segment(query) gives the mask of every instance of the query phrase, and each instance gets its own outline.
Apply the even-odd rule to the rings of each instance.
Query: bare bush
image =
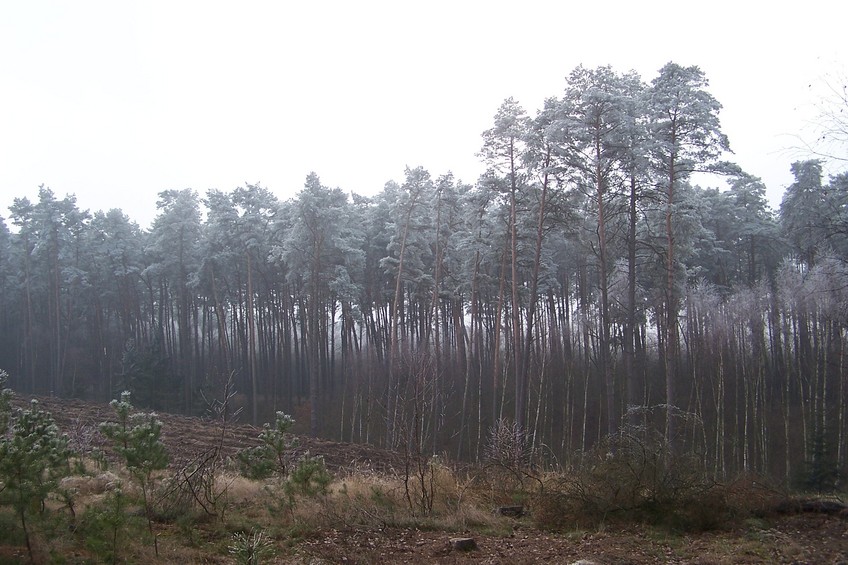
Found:
[[[208,399],[203,395],[209,413],[220,429],[216,445],[175,466],[176,470],[161,490],[157,506],[158,512],[164,517],[170,517],[190,509],[201,510],[204,515],[218,518],[223,521],[229,502],[228,492],[233,479],[224,477],[223,473],[226,461],[223,455],[223,445],[228,427],[241,414],[241,409],[233,409],[233,400],[236,395],[234,384],[234,374],[230,373],[222,387],[220,398]]]
[[[532,453],[530,437],[518,424],[501,418],[490,428],[489,435],[484,454],[487,463],[494,464],[510,469],[521,470],[529,468],[532,461]]]
[[[733,514],[724,488],[713,481],[699,458],[692,454],[676,454],[659,434],[634,427],[627,427],[610,436],[597,448],[587,455],[582,465],[572,473],[558,475],[547,480],[544,496],[536,497],[533,516],[541,527],[558,529],[590,526],[609,521],[636,521],[687,530],[705,530],[717,528]]]
[[[479,474],[474,477],[475,487],[481,494],[485,494],[490,505],[523,504],[533,495],[541,492],[544,486],[540,478],[540,473],[533,463],[536,455],[529,434],[514,422],[502,419],[490,428],[484,452],[484,464]]]

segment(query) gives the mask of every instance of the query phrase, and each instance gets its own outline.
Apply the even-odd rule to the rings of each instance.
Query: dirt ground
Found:
[[[163,422],[162,437],[173,463],[187,461],[220,443],[224,455],[234,455],[238,450],[258,444],[257,438],[262,428],[244,424],[228,425],[221,442],[221,423],[207,419],[162,413],[157,417]],[[323,456],[327,467],[333,470],[354,468],[379,472],[388,472],[399,467],[401,460],[396,454],[368,445],[334,442],[299,435],[295,451]],[[73,399],[38,397],[39,402],[43,408],[51,413],[60,429],[68,434],[75,447],[103,447],[103,441],[97,432],[98,423],[114,418],[111,406]],[[16,400],[21,405],[23,400]]]
[[[767,529],[751,529],[684,536],[667,535],[648,528],[636,528],[555,535],[531,530],[517,529],[510,537],[491,537],[468,534],[476,541],[477,549],[462,553],[451,548],[450,538],[457,535],[413,530],[363,531],[332,531],[299,544],[296,555],[281,563],[328,563],[373,564],[385,563],[434,564],[472,563],[477,564],[533,564],[540,563],[596,565],[652,564],[691,564],[708,565],[731,564],[848,564],[848,521],[836,517],[819,515],[797,515],[780,519]]]
[[[308,535],[295,543],[283,545],[271,562],[307,564],[339,563],[352,564],[388,564],[392,563],[433,564],[465,563],[486,564],[576,563],[601,565],[662,563],[675,564],[848,564],[848,520],[845,516],[814,513],[794,513],[750,521],[733,529],[687,536],[673,534],[649,527],[607,528],[599,530],[556,534],[538,531],[528,519],[516,520],[511,535],[487,535],[404,529],[334,529]],[[323,456],[329,468],[336,470],[352,468],[382,472],[400,468],[401,461],[396,454],[370,446],[339,443],[301,437],[298,449]],[[73,400],[40,398],[41,405],[52,413],[59,426],[78,447],[93,447],[103,441],[96,432],[97,424],[111,418],[110,406]],[[163,438],[173,461],[186,461],[219,443],[221,430],[216,423],[197,418],[160,414],[163,425]],[[221,443],[225,453],[231,454],[244,447],[256,444],[259,429],[246,425],[228,427]],[[458,551],[451,546],[451,537],[472,537],[477,547],[469,551]],[[219,554],[197,561],[208,563],[233,563],[230,558]],[[15,562],[11,555],[0,549],[0,562]],[[190,559],[175,556],[174,561],[195,562]],[[163,532],[163,543],[167,546],[168,532]]]

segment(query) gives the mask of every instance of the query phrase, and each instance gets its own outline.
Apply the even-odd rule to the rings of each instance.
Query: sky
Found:
[[[311,170],[328,186],[366,195],[378,194],[388,180],[402,181],[405,167],[424,166],[434,177],[450,171],[464,182],[474,182],[485,169],[477,154],[499,104],[511,95],[532,115],[548,97],[562,96],[568,73],[577,66],[611,65],[616,72],[637,71],[647,83],[666,62],[699,66],[710,81],[709,90],[724,107],[719,117],[734,154],[727,157],[764,181],[774,207],[791,181],[790,163],[808,156],[796,149],[810,132],[828,77],[844,72],[846,57],[844,29],[848,3],[808,0],[802,3],[717,0],[709,3],[609,0],[605,2],[433,0],[355,1],[72,1],[9,1],[0,2],[0,217],[9,218],[8,207],[16,197],[36,199],[39,185],[50,187],[59,198],[74,193],[80,208],[93,211],[119,208],[145,228],[156,215],[157,193],[168,189],[225,190],[259,182],[283,200],[297,196]]]

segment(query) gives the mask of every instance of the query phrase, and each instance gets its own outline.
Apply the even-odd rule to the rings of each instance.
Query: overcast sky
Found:
[[[647,83],[666,62],[700,66],[710,81],[710,91],[725,106],[720,116],[737,162],[747,171],[764,179],[775,204],[790,181],[789,164],[800,156],[790,150],[814,114],[813,106],[829,73],[844,72],[847,4],[835,1],[775,2],[606,1],[577,3],[565,1],[343,1],[331,2],[45,1],[4,1],[0,8],[0,213],[4,218],[14,197],[36,197],[38,185],[48,185],[59,197],[75,193],[82,209],[120,208],[145,228],[156,214],[157,193],[167,189],[226,190],[258,181],[282,199],[296,195],[311,170],[327,185],[369,195],[380,191],[387,180],[402,180],[405,166],[423,166],[436,176],[450,170],[463,181],[474,182],[483,168],[475,154],[500,102],[512,95],[533,115],[547,97],[562,95],[566,75],[576,66],[612,65],[616,71],[637,70]]]

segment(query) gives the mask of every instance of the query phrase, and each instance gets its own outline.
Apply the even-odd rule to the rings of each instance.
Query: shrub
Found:
[[[264,558],[273,556],[274,553],[273,542],[263,531],[254,531],[249,534],[238,532],[233,534],[231,543],[228,547],[229,552],[234,558],[237,564],[242,565],[259,565]]]
[[[571,473],[554,476],[546,481],[544,494],[535,499],[534,518],[539,526],[556,529],[591,526],[608,521],[634,521],[684,530],[705,530],[717,528],[726,521],[731,513],[723,489],[712,480],[699,460],[691,454],[675,455],[662,437],[639,428],[626,428],[609,437],[596,449],[587,455],[580,467]]]
[[[529,436],[515,423],[502,419],[490,428],[484,452],[484,467],[474,479],[475,488],[487,497],[490,504],[498,505],[507,504],[524,504],[541,487],[539,471],[533,466],[534,454]]]
[[[236,395],[234,384],[235,373],[231,372],[222,385],[220,398],[208,399],[201,390],[201,395],[207,406],[207,410],[218,423],[220,432],[215,446],[178,465],[176,472],[172,475],[169,486],[160,499],[165,501],[163,511],[184,520],[189,517],[190,511],[199,509],[208,517],[218,517],[223,523],[226,511],[229,507],[229,491],[234,479],[223,474],[228,460],[224,454],[224,443],[228,425],[241,414],[241,408],[233,409],[232,402]]]
[[[174,473],[164,481],[158,494],[157,512],[160,517],[166,519],[174,519],[187,516],[199,511],[205,516],[219,518],[222,522],[229,507],[229,489],[232,482],[232,478],[225,478],[222,472],[224,461],[220,454],[220,449],[216,447],[202,453],[191,459],[178,465]]]
[[[825,429],[820,429],[815,433],[809,448],[809,452],[793,481],[796,487],[800,490],[822,494],[836,493],[841,487],[841,479],[836,451],[829,441],[828,435]]]

